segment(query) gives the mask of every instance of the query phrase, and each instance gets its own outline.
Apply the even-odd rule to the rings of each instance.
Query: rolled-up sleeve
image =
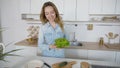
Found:
[[[49,45],[45,43],[44,34],[43,28],[44,27],[40,26],[38,37],[38,47],[42,50],[49,50]]]

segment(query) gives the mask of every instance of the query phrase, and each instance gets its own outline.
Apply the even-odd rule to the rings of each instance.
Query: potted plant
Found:
[[[13,52],[15,52],[20,50],[22,49],[17,49],[11,50],[7,52],[5,52],[5,45],[4,44],[0,42],[0,61],[6,61],[5,58],[7,56],[20,56],[18,55],[13,54]],[[0,32],[4,31],[2,30],[4,29],[0,28]]]

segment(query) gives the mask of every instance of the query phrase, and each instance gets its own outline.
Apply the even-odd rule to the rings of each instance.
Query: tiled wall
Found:
[[[94,42],[98,42],[101,36],[102,37],[103,37],[105,42],[108,42],[108,38],[104,35],[107,34],[110,32],[113,32],[115,34],[119,34],[120,37],[120,26],[111,26],[105,25],[107,26],[103,25],[105,26],[99,25],[94,25],[93,23],[93,30],[87,30],[87,24],[79,24],[76,26],[73,24],[69,24],[71,25],[66,25],[67,32],[68,31],[72,32],[71,31],[75,32],[76,37],[74,37],[78,40],[76,41],[81,41]],[[119,43],[119,40],[120,38],[118,37],[116,38]]]
[[[105,42],[108,42],[108,38],[104,35],[107,34],[110,32],[113,32],[115,34],[119,34],[119,37],[116,38],[116,42],[119,43],[120,39],[120,24],[119,26],[113,25],[114,26],[110,25],[99,25],[93,24],[93,30],[88,30],[87,28],[87,24],[65,24],[65,29],[67,33],[68,37],[70,34],[70,32],[75,32],[75,38],[77,41],[90,42],[98,42],[101,36],[102,37],[103,37]],[[28,26],[26,27],[33,26],[40,26],[40,24],[28,24]],[[26,36],[28,35],[27,33]],[[72,23],[74,23],[73,21]],[[26,29],[27,31],[27,28]]]

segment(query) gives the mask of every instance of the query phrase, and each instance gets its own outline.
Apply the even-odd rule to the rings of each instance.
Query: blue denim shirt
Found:
[[[54,44],[56,38],[61,38],[65,37],[65,33],[63,32],[62,31],[59,25],[57,23],[55,28],[54,28],[51,26],[49,22],[43,25],[41,25],[39,32],[38,38],[39,36],[38,41],[38,46],[42,52],[42,56],[55,57],[59,57],[63,58],[64,56],[64,49],[51,49],[48,47],[52,44]]]

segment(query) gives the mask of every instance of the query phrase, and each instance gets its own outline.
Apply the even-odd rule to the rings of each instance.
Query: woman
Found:
[[[64,30],[63,22],[62,21],[59,14],[58,10],[55,5],[51,2],[45,2],[42,8],[40,15],[40,19],[42,23],[41,28],[40,26],[39,36],[38,45],[41,51],[42,51],[42,55],[44,56],[53,57],[59,57],[63,58],[64,56],[64,49],[57,49],[55,45],[54,44],[55,39],[57,38],[61,38],[65,37]]]

